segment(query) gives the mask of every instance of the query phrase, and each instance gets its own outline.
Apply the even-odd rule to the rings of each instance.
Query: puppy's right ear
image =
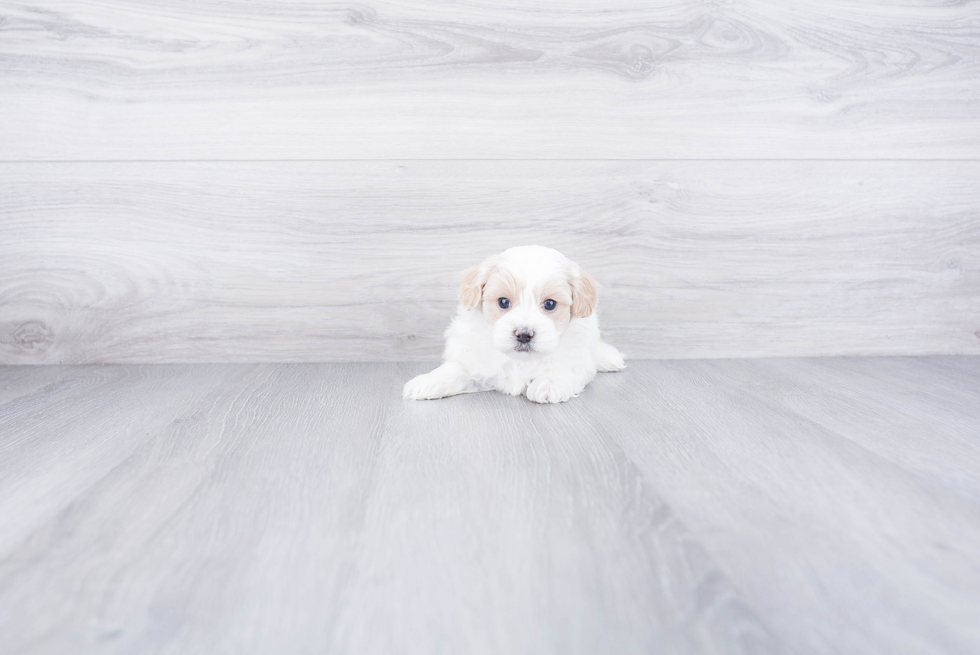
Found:
[[[461,283],[458,296],[460,304],[467,310],[472,310],[480,304],[482,297],[483,286],[487,280],[481,274],[481,265],[477,265],[464,271],[462,275]]]

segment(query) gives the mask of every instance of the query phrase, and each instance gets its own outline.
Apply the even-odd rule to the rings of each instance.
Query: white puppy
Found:
[[[407,399],[432,399],[485,390],[498,390],[511,395],[525,394],[529,400],[541,403],[563,402],[579,394],[599,371],[620,371],[625,365],[622,356],[614,347],[601,341],[595,309],[598,301],[598,289],[594,280],[556,250],[539,246],[523,246],[509,249],[464,272],[460,289],[457,314],[445,334],[446,344],[442,365],[429,373],[417,376],[405,384],[402,395]]]

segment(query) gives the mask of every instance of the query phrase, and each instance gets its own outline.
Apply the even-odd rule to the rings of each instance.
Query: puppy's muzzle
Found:
[[[518,328],[514,333],[517,343],[514,349],[518,352],[522,352],[527,353],[532,351],[533,349],[531,342],[534,336],[534,332],[527,328]]]
[[[529,344],[534,336],[534,332],[526,328],[522,328],[515,331],[515,336],[517,340],[520,344]]]

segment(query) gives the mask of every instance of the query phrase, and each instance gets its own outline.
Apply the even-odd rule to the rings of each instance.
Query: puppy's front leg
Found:
[[[562,403],[578,395],[595,375],[595,371],[586,369],[575,369],[563,366],[555,366],[544,370],[528,384],[525,394],[528,399],[537,403]]]
[[[474,381],[467,376],[465,370],[456,362],[445,362],[439,367],[428,373],[417,376],[405,384],[403,390],[403,398],[412,400],[437,399],[464,393],[480,391]]]
[[[535,378],[527,385],[527,389],[524,393],[528,400],[538,403],[562,403],[580,394],[589,380],[581,380],[574,376],[567,373],[563,374],[557,371],[551,371]]]

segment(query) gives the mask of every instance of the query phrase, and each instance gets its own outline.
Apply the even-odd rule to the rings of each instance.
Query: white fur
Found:
[[[415,377],[404,385],[403,398],[415,400],[441,398],[458,394],[489,390],[496,390],[511,395],[525,395],[529,400],[540,403],[559,403],[578,395],[599,371],[618,371],[626,367],[622,357],[614,347],[601,341],[598,320],[595,313],[582,318],[572,316],[562,330],[536,300],[533,289],[538,285],[557,276],[565,276],[573,287],[582,274],[579,268],[555,250],[538,246],[525,246],[509,249],[491,261],[496,268],[505,267],[523,286],[519,304],[499,318],[493,326],[489,325],[481,303],[468,310],[461,303],[451,324],[445,332],[446,344],[443,364],[431,372]],[[515,330],[532,329],[534,352],[516,352]]]

